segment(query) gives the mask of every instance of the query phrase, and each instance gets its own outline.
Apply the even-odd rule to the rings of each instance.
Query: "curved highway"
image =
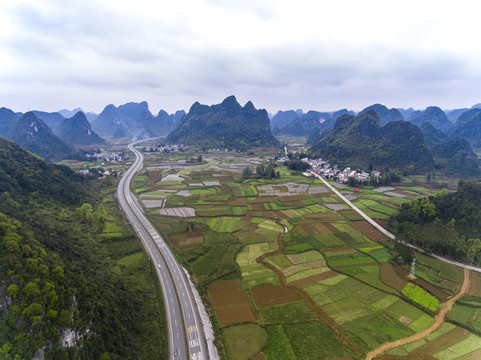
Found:
[[[167,321],[169,345],[169,359],[178,360],[204,360],[208,359],[207,347],[202,325],[199,317],[197,305],[195,302],[189,282],[182,267],[177,261],[161,236],[150,223],[140,209],[130,189],[130,184],[133,177],[143,166],[143,155],[133,147],[141,141],[131,143],[128,147],[135,155],[135,159],[133,163],[120,180],[116,195],[120,205],[141,241],[155,266],[162,290]]]

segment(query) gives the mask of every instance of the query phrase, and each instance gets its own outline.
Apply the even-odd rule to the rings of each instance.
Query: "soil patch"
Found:
[[[203,234],[200,232],[182,232],[184,233],[180,233],[174,234],[169,236],[169,242],[174,246],[182,245],[193,244],[203,243]]]
[[[369,262],[371,263],[357,264],[346,265],[342,266],[334,267],[334,270],[339,270],[356,267],[371,266],[376,266],[379,264],[375,262]]]
[[[326,272],[325,272],[308,277],[298,280],[291,282],[290,285],[298,288],[318,282],[329,278],[337,276],[339,273],[338,273],[334,271],[328,271]]]
[[[313,236],[317,233],[316,232],[314,228],[313,230],[313,226],[305,224],[304,224],[300,226],[302,227],[302,228],[308,235]]]
[[[320,233],[323,234],[331,234],[337,232],[339,232],[333,225],[329,223],[317,222],[311,225]]]
[[[372,232],[376,230],[373,226],[366,221],[364,220],[360,220],[362,221],[353,221],[351,222],[352,224],[353,225],[359,229],[365,232]]]
[[[399,276],[395,270],[393,265],[390,263],[383,263],[381,269],[380,278],[383,283],[399,291],[402,291],[407,284],[408,282],[405,280],[399,277]]]
[[[208,292],[216,314],[219,321],[222,326],[238,323],[253,321],[258,321],[257,317],[254,312],[250,301],[246,292],[242,289],[238,280],[218,281],[209,286]]]
[[[469,290],[468,295],[479,296],[481,296],[481,274],[471,271],[471,285]]]
[[[269,285],[262,285],[251,290],[250,292],[254,301],[257,306],[261,308],[274,305],[278,305],[292,302],[302,300],[298,293],[294,290],[290,288],[285,287],[281,287],[268,284]]]
[[[263,352],[261,352],[257,354],[251,359],[254,360],[265,360],[265,357]]]
[[[344,247],[339,247],[327,249],[322,249],[322,251],[323,253],[328,252],[335,251],[339,251],[352,249],[352,247],[348,246],[342,246]]]

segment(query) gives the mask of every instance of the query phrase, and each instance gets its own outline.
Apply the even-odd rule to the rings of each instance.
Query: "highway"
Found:
[[[205,360],[209,358],[203,329],[196,304],[190,286],[183,269],[163,239],[143,214],[130,189],[130,184],[135,174],[142,169],[144,156],[134,147],[139,141],[127,145],[129,149],[136,155],[133,163],[120,180],[116,195],[121,208],[125,213],[127,218],[133,227],[154,264],[161,286],[166,314],[168,332],[169,352],[169,359],[178,360]]]
[[[385,229],[368,216],[350,201],[344,196],[336,189],[326,180],[320,175],[310,170],[309,169],[309,173],[310,173],[319,179],[332,191],[337,195],[348,205],[360,215],[373,226],[382,233],[393,240],[398,241],[394,235]],[[467,264],[442,256],[435,254],[431,254],[429,255],[439,260],[465,269],[470,270],[481,273],[481,268],[471,265]],[[412,244],[404,242],[401,242],[405,245],[420,252],[424,253],[423,249]]]

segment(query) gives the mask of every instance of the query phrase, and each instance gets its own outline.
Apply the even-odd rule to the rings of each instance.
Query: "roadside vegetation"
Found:
[[[1,158],[9,160],[0,167],[0,279],[1,298],[0,335],[0,359],[20,359],[41,356],[50,359],[163,359],[166,353],[166,337],[162,319],[164,315],[156,278],[138,241],[123,219],[114,199],[114,185],[105,181],[89,181],[64,166],[50,165],[6,141],[0,144]]]

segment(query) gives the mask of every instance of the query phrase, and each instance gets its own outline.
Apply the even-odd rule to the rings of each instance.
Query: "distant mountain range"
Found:
[[[265,147],[268,146],[278,146],[279,142],[272,134],[269,126],[270,121],[266,110],[257,110],[250,101],[246,103],[244,107],[239,104],[234,96],[229,96],[220,104],[209,106],[201,104],[197,102],[193,104],[189,111],[171,133],[167,137],[168,142],[200,145],[206,147],[223,147],[244,149],[253,146]]]
[[[312,110],[305,113],[299,110],[295,111],[291,110],[287,111],[279,111],[271,120],[271,129],[275,135],[285,135],[308,136],[314,133],[326,133],[332,130],[336,119],[345,114],[354,114],[352,111],[345,109],[333,112],[321,112]]]
[[[385,105],[379,104],[375,104],[366,108],[359,113],[361,114],[365,113],[370,110],[375,110],[379,117],[381,125],[385,125],[393,121],[405,121],[404,117],[399,110],[394,108],[390,109],[388,109]]]
[[[92,123],[92,128],[100,135],[107,138],[120,138],[124,137],[135,138],[148,138],[168,135],[185,114],[185,111],[178,111],[174,114],[169,115],[162,109],[156,117],[150,111],[146,101],[138,103],[132,102],[117,107],[111,104],[106,107]]]

